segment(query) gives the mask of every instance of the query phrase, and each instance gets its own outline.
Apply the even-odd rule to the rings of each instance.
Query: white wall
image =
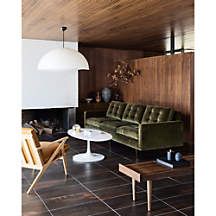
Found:
[[[62,108],[65,107],[78,107],[78,70],[70,71],[40,71],[36,68],[41,57],[50,50],[55,48],[62,47],[62,42],[58,41],[38,40],[22,39],[22,109]],[[65,47],[74,49],[78,50],[78,42],[65,42]]]

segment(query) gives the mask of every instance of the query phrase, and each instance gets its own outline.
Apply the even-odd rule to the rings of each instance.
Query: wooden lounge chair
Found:
[[[68,138],[69,137],[64,137],[60,139],[56,140],[52,142],[39,142],[38,138],[35,132],[32,128],[22,128],[22,167],[27,168],[40,170],[38,174],[33,181],[31,185],[27,191],[27,194],[29,194],[37,182],[42,176],[51,163],[58,159],[62,159],[64,168],[65,175],[67,175],[67,170],[66,153],[69,148],[69,145],[65,144],[65,143]]]

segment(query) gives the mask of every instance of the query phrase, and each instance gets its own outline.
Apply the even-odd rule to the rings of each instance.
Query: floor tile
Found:
[[[40,199],[36,199],[36,200],[25,203],[23,203],[22,207],[22,211],[23,215],[40,215],[41,213],[45,213],[47,212],[47,208],[45,207],[43,203]]]
[[[158,201],[154,202],[152,202],[152,210],[149,214],[147,210],[147,205],[145,202],[144,204],[136,205],[131,207],[119,209],[115,210],[122,216],[140,216],[144,215],[151,216],[156,215],[160,213],[164,213],[173,211],[173,209],[166,205],[162,202]]]
[[[98,213],[103,213],[111,210],[106,206],[106,205],[99,201],[97,201],[93,203],[89,203],[73,207],[66,208],[58,210],[52,210],[51,213],[55,216],[83,216],[92,215]]]
[[[59,197],[52,198],[44,200],[44,201],[49,209],[51,210],[61,208],[71,207],[79,205],[86,203],[88,203],[93,202],[97,200],[95,196],[90,193],[86,191],[87,192],[83,192],[76,194],[66,195]]]
[[[146,196],[147,198],[146,192],[138,192],[140,193],[136,193],[136,201],[134,201],[132,200],[132,196],[131,192],[130,194],[114,197],[110,199],[105,199],[104,201],[110,206],[114,209],[116,209],[128,207],[136,205],[141,203],[145,203],[147,200]]]
[[[184,209],[181,209],[179,210],[189,216],[194,216],[194,207],[188,207]]]
[[[194,196],[192,194],[188,194],[188,195],[179,196],[171,198],[165,199],[164,201],[170,205],[174,206],[176,209],[180,209],[192,206],[194,202]]]
[[[109,211],[109,212],[102,213],[91,215],[92,216],[114,216],[119,215],[113,211]]]
[[[25,193],[27,192],[25,191],[23,191],[22,193],[22,197],[21,200],[22,198],[22,203],[23,205],[29,202],[36,201],[38,201],[39,198],[38,197],[33,190],[30,194]]]
[[[189,183],[187,184],[182,184],[176,185],[172,187],[160,188],[158,189],[153,187],[153,195],[157,196],[158,198],[162,199],[174,196],[182,195],[187,194],[192,194],[193,192],[193,185],[194,187],[193,183]]]
[[[164,179],[152,181],[152,186],[154,190],[162,188],[173,187],[179,184],[180,183],[178,183],[175,181],[168,178],[166,178]],[[147,185],[146,181],[144,181],[140,183],[137,184],[146,190],[147,186]]]
[[[183,183],[192,182],[194,181],[194,175],[185,175],[187,176],[182,176],[174,177],[174,180],[175,178],[178,182],[179,181]]]
[[[92,171],[90,170],[84,173],[86,174],[84,175],[76,177],[78,176],[74,177],[79,181],[83,183],[88,182],[92,182],[98,180],[96,181],[100,180],[104,180],[114,178],[117,176],[113,174],[113,173],[109,171],[103,172],[103,169],[98,171]]]
[[[78,184],[76,185],[68,185],[64,184],[66,185],[57,185],[52,187],[39,189],[35,189],[37,192],[42,198],[42,199],[46,199],[51,198],[63,196],[74,194],[80,193],[82,192],[86,192],[86,191],[82,186]]]
[[[116,177],[100,180],[90,181],[91,182],[86,182],[83,184],[91,190],[94,191],[96,190],[107,189],[111,187],[120,186],[118,185],[126,184],[127,182],[121,179],[116,176]]]
[[[183,216],[185,215],[178,211],[171,211],[173,212],[164,213],[156,215],[152,214],[155,216]]]
[[[110,199],[114,197],[123,195],[127,194],[131,194],[132,192],[131,187],[132,189],[131,184],[126,184],[128,185],[120,185],[120,186],[108,189],[98,190],[100,191],[94,191],[94,192],[99,198],[104,200],[106,199]],[[141,190],[141,189],[136,187],[136,192],[142,191]]]

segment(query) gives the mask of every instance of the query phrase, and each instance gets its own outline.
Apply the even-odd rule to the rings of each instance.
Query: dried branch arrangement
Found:
[[[124,61],[118,61],[116,64],[116,66],[113,72],[108,73],[107,76],[111,81],[111,86],[118,86],[120,82],[123,83],[128,84],[128,83],[133,81],[134,76],[140,75],[141,73],[141,71],[136,69],[132,69],[128,62]]]

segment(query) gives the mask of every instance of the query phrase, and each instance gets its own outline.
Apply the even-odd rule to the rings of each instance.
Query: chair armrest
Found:
[[[59,142],[57,143],[64,142],[65,143],[68,138],[69,140],[69,137],[67,136],[64,137],[57,140],[52,141],[51,143],[52,143],[55,142],[53,143]]]
[[[139,145],[141,146],[145,145],[146,148],[151,149],[164,148],[172,146],[177,146],[182,145],[183,141],[183,135],[184,125],[183,121],[166,121],[168,122],[154,123],[143,123],[139,125]]]

